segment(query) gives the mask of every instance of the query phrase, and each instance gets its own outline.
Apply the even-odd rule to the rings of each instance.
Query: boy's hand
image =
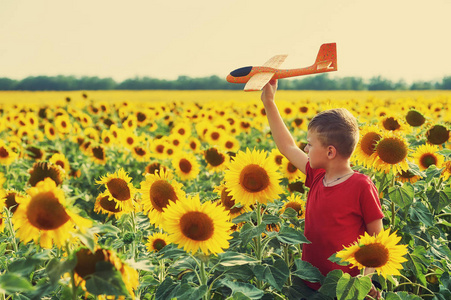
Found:
[[[271,79],[263,88],[262,90],[261,99],[262,100],[264,104],[271,101],[274,101],[275,94],[277,89],[277,79]]]
[[[374,299],[381,299],[381,295],[380,291],[376,289],[376,288],[373,283],[370,292],[369,290],[368,296],[370,296]],[[366,297],[365,299],[371,299],[367,297]]]

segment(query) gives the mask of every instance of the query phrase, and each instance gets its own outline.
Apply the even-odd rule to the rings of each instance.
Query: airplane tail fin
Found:
[[[328,43],[330,44],[325,44],[321,45],[320,49],[317,56],[315,63],[316,67],[317,70],[322,72],[335,71],[337,70],[337,60],[336,47],[336,43]]]

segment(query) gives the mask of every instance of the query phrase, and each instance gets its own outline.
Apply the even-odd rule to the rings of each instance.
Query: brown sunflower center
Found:
[[[402,161],[407,155],[407,147],[403,141],[396,138],[386,138],[379,141],[376,147],[376,151],[381,160],[389,164],[396,164]]]
[[[157,251],[161,251],[160,250],[167,245],[165,241],[162,239],[155,239],[152,244],[153,248]]]
[[[192,165],[190,161],[184,158],[179,161],[179,167],[182,172],[186,174],[190,173],[192,169]]]
[[[389,251],[384,245],[377,243],[373,244],[365,245],[355,252],[355,260],[365,267],[370,267],[375,268],[384,266],[389,260]]]
[[[290,162],[288,162],[287,167],[287,172],[291,174],[296,172],[298,169]]]
[[[151,185],[149,193],[152,205],[157,211],[162,212],[164,208],[168,205],[170,200],[175,201],[178,199],[174,189],[170,183],[165,180],[157,180]]]
[[[60,185],[63,181],[63,176],[61,173],[61,167],[47,162],[38,162],[33,165],[33,167],[30,172],[29,185],[34,186],[39,182],[45,179],[46,178],[50,178],[58,185]]]
[[[190,239],[197,241],[204,241],[209,239],[213,235],[214,231],[214,225],[213,221],[209,216],[204,213],[196,211],[192,211],[184,214],[180,219],[180,227],[182,232],[184,236],[188,237]]]
[[[101,207],[105,210],[110,212],[112,213],[116,213],[121,211],[121,208],[118,206],[116,209],[116,203],[114,200],[110,200],[109,196],[105,196],[101,198],[99,202]]]
[[[437,163],[437,157],[434,155],[430,153],[426,153],[422,155],[419,160],[421,165],[426,169],[431,165],[436,165]]]
[[[291,208],[295,210],[298,214],[298,216],[301,216],[303,213],[303,208],[301,203],[295,202],[290,202],[286,204],[286,208]]]
[[[56,230],[67,222],[70,218],[66,212],[64,207],[59,203],[58,199],[53,192],[49,191],[40,193],[34,196],[30,202],[27,209],[27,217],[30,223],[36,228],[40,230]]]
[[[102,261],[106,261],[107,258],[101,249],[97,250],[94,255],[90,250],[86,249],[80,249],[76,254],[77,259],[77,263],[74,270],[79,276],[83,278],[94,273],[95,273],[96,263]]]
[[[229,210],[235,205],[235,201],[232,196],[230,196],[229,192],[224,188],[221,193],[221,203]]]
[[[275,162],[277,165],[281,165],[282,164],[283,156],[281,155],[276,155],[274,161],[275,159]]]
[[[1,158],[5,158],[9,157],[9,153],[8,150],[7,150],[3,147],[1,147],[0,150],[0,156]]]
[[[270,183],[270,179],[265,169],[255,164],[250,164],[243,168],[240,174],[240,180],[241,186],[249,192],[255,193],[263,190],[267,188]]]
[[[112,196],[116,199],[120,201],[125,201],[130,200],[131,192],[127,184],[127,182],[122,179],[118,178],[114,178],[110,180],[109,180],[107,184],[108,189]]]
[[[204,156],[207,163],[215,167],[218,166],[219,166],[224,163],[225,159],[224,155],[218,152],[218,150],[214,148],[210,148],[205,151],[205,155]]]
[[[412,178],[416,175],[413,173],[409,170],[404,171],[403,169],[399,175],[400,177],[408,179]]]
[[[428,141],[432,144],[436,145],[440,145],[448,141],[450,135],[449,130],[445,127],[441,125],[435,125],[427,131],[426,136]]]
[[[103,147],[99,146],[97,146],[92,148],[92,152],[93,156],[97,158],[97,159],[104,160],[105,158],[105,153]]]
[[[406,116],[406,120],[408,124],[414,127],[421,126],[425,121],[425,117],[419,112],[415,110],[410,110],[407,114]]]
[[[365,154],[369,156],[373,154],[374,153],[377,142],[381,139],[381,135],[375,132],[369,132],[363,136],[361,142],[361,149]]]
[[[12,212],[13,213],[16,211],[18,204],[16,201],[16,193],[14,192],[10,192],[6,195],[5,200],[5,204],[6,208]]]
[[[399,129],[401,127],[399,123],[395,118],[391,117],[388,118],[387,118],[383,121],[383,125],[386,130],[390,130],[393,131]]]

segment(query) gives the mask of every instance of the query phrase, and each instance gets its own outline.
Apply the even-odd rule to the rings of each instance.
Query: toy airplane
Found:
[[[277,69],[284,61],[287,55],[277,55],[268,60],[263,66],[254,67],[250,66],[237,69],[233,71],[227,76],[226,80],[231,83],[246,83],[244,90],[247,91],[260,91],[272,78],[277,79],[327,72],[336,71],[337,69],[337,64],[336,43],[322,44],[321,46],[315,62],[312,66],[298,69],[289,69],[285,70],[281,69]]]

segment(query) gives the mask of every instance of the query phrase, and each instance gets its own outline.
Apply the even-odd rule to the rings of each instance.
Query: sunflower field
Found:
[[[304,175],[282,156],[275,146],[258,93],[216,91],[76,92],[1,92],[0,98],[0,299],[364,299],[371,287],[371,279],[363,274],[354,278],[338,269],[324,276],[313,266],[301,260],[302,245],[309,242],[303,234],[305,204],[308,188],[304,186]],[[360,127],[360,139],[352,158],[352,168],[369,176],[377,186],[384,214],[384,230],[378,236],[364,236],[329,259],[339,264],[353,264],[356,268],[373,267],[376,271],[372,276],[385,300],[426,299],[451,300],[451,189],[450,92],[311,92],[279,91],[276,99],[281,115],[302,150],[305,144],[308,121],[316,114],[325,109],[345,107],[356,116]],[[313,292],[305,287],[304,280],[322,283],[319,292]]]

